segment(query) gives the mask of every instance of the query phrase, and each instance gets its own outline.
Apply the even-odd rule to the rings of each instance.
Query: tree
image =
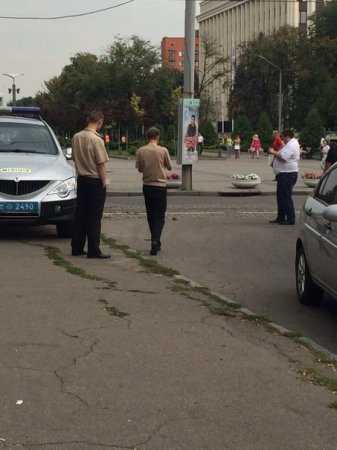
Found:
[[[202,135],[204,138],[204,144],[207,146],[211,146],[217,144],[218,138],[217,134],[211,122],[207,121],[202,121],[199,126],[199,130]]]
[[[241,139],[241,147],[243,150],[247,150],[250,146],[251,141],[253,132],[250,121],[249,120],[247,116],[243,115],[242,115],[238,117],[234,123],[235,125],[233,134],[234,136],[239,135]]]
[[[37,104],[43,109],[43,113],[50,124],[60,132],[66,130],[72,133],[78,129],[83,127],[87,115],[90,110],[97,107],[101,107],[104,102],[104,87],[102,73],[103,67],[99,62],[97,56],[89,53],[80,53],[71,58],[70,64],[64,67],[60,76],[54,77],[45,83],[47,92],[39,92],[36,97]]]
[[[197,71],[198,81],[198,85],[196,91],[196,96],[201,98],[205,90],[209,87],[213,85],[214,81],[219,80],[221,81],[222,86],[224,86],[226,77],[230,71],[227,67],[227,65],[229,58],[225,58],[222,54],[216,41],[211,39],[207,36],[204,36],[200,41],[200,45],[202,56],[202,65],[200,65]]]
[[[315,38],[322,38],[327,37],[331,39],[337,38],[337,29],[336,25],[337,21],[337,1],[332,1],[327,3],[324,5],[320,5],[320,8],[317,8],[314,14],[310,17],[312,24],[310,27],[310,34]]]
[[[269,117],[267,113],[266,112],[262,112],[259,118],[258,122],[257,129],[261,143],[262,148],[265,149],[269,148],[271,145],[273,128]]]
[[[209,121],[214,113],[214,107],[212,104],[209,89],[213,87],[214,82],[219,81],[221,91],[229,86],[229,74],[231,74],[231,68],[228,67],[229,58],[223,56],[216,41],[211,39],[207,36],[204,36],[200,41],[200,46],[202,58],[200,60],[201,64],[196,71],[196,82],[195,91],[196,97],[200,98],[200,116],[202,120]]]
[[[311,149],[309,156],[319,149],[320,140],[324,133],[324,128],[319,115],[315,108],[311,108],[305,120],[305,124],[300,134],[300,142],[306,147]]]
[[[234,82],[234,87],[229,98],[229,111],[235,117],[244,114],[248,116],[252,124],[256,127],[259,116],[264,111],[268,114],[275,129],[278,119],[279,70],[258,56],[261,55],[282,70],[283,116],[285,122],[292,125],[304,116],[296,108],[297,95],[307,93],[309,103],[314,95],[312,87],[308,89],[308,82],[312,83],[311,71],[313,67],[308,67],[308,61],[313,61],[309,50],[309,43],[306,35],[297,28],[286,26],[269,36],[260,35],[259,38],[242,46],[240,50],[240,56]]]

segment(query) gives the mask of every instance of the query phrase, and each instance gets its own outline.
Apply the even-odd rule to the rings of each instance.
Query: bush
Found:
[[[271,146],[272,142],[272,135],[273,129],[271,121],[267,113],[266,112],[262,112],[259,118],[258,123],[258,132],[261,143],[262,148],[265,150],[269,148]]]
[[[217,144],[218,138],[217,134],[212,123],[208,121],[201,121],[199,127],[199,131],[204,138],[204,145],[208,148]]]
[[[321,138],[324,134],[324,128],[322,122],[318,113],[316,109],[312,108],[309,112],[305,120],[305,124],[300,134],[300,140],[301,144],[307,148],[311,149],[307,157],[311,157],[319,148]]]
[[[243,115],[244,116],[240,116],[235,120],[234,125],[234,130],[233,135],[234,137],[238,135],[240,136],[241,140],[241,150],[247,151],[249,148],[251,143],[253,132],[250,121],[249,120],[247,116]]]

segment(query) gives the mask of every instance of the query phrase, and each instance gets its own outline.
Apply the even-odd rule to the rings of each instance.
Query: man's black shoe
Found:
[[[87,258],[94,259],[110,259],[111,257],[111,255],[101,253],[97,255],[87,255]]]
[[[276,224],[280,223],[280,221],[277,217],[276,219],[268,221],[270,222],[268,223]]]
[[[281,221],[280,220],[279,225],[295,225],[295,222],[285,221]]]
[[[72,255],[73,256],[82,256],[87,255],[87,252],[86,251],[74,252],[73,250]]]
[[[161,243],[159,242],[153,241],[151,245],[150,255],[157,255],[158,251],[162,250],[161,249]]]

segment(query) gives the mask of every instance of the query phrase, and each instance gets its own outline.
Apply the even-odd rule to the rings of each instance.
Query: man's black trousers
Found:
[[[292,197],[293,188],[296,183],[298,176],[298,172],[290,172],[288,173],[284,172],[277,175],[277,189],[276,196],[277,194],[278,213],[278,217],[279,221],[283,221],[287,220],[292,223],[296,222],[295,221],[295,212]]]
[[[162,231],[164,226],[165,220],[165,216],[167,205],[167,188],[159,186],[143,185],[143,192],[144,196],[148,222],[151,235],[151,243],[160,243]]]
[[[83,251],[86,240],[88,241],[88,256],[96,256],[101,253],[100,246],[101,223],[106,195],[106,188],[103,188],[100,179],[82,176],[78,176],[77,185],[77,205],[74,224],[72,242],[72,249],[73,253],[79,253]]]

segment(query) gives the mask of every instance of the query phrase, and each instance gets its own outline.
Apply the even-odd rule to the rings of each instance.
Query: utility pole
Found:
[[[12,93],[12,103],[14,107],[16,104],[16,94],[20,92],[20,89],[17,89],[15,83],[15,78],[16,78],[25,74],[21,73],[22,74],[10,74],[4,73],[3,75],[10,77],[12,80],[12,87],[13,88],[9,89],[9,93]]]
[[[185,0],[185,42],[184,65],[184,75],[183,98],[194,98],[194,76],[195,54],[195,26],[196,4],[195,0]],[[182,164],[182,190],[192,190],[192,164]],[[180,123],[180,127],[182,128],[182,123]]]
[[[279,86],[278,107],[278,131],[281,132],[282,130],[282,108],[283,104],[282,91],[282,72],[281,68],[272,62],[270,61],[262,55],[257,55],[259,58],[263,60],[268,64],[275,68],[279,71]]]

